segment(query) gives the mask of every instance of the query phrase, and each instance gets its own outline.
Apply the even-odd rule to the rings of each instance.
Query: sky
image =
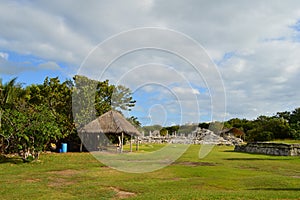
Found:
[[[42,83],[46,76],[53,77],[57,76],[63,81],[79,74],[98,80],[109,79],[112,84],[121,84],[131,89],[137,105],[130,111],[123,114],[136,116],[143,125],[159,124],[166,125],[192,123],[239,118],[253,119],[261,115],[273,115],[280,111],[292,110],[300,106],[299,78],[300,70],[300,1],[279,1],[273,0],[250,1],[230,0],[226,1],[172,0],[137,0],[119,1],[113,0],[63,1],[55,0],[51,1],[3,0],[0,4],[0,77],[5,81],[18,76],[18,81],[26,85]]]

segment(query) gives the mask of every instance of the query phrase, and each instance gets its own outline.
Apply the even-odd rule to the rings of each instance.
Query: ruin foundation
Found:
[[[300,144],[290,144],[278,143],[260,142],[256,142],[254,143],[248,143],[245,145],[236,145],[234,151],[239,152],[255,153],[262,154],[272,155],[281,156],[300,156]]]

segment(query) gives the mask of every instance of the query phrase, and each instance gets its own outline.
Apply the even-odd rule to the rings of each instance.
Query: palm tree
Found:
[[[13,97],[15,96],[14,92],[16,88],[16,79],[18,78],[14,78],[8,82],[4,84],[3,83],[1,78],[0,81],[0,137],[2,133],[2,115],[4,111],[4,110],[9,104],[13,102]],[[2,135],[0,143],[0,153],[4,153],[3,152],[6,148],[4,144],[4,139],[6,139],[9,143],[8,138],[5,138],[4,135]]]
[[[0,79],[0,130],[1,128],[1,119],[2,113],[5,107],[11,102],[14,95],[13,93],[15,89],[16,81],[17,78],[13,78],[13,79],[9,81],[10,82],[4,84],[2,83],[2,79]]]
[[[18,78],[13,78],[13,79],[9,81],[10,82],[4,84],[2,83],[2,79],[0,79],[0,107],[2,108],[8,103],[12,100],[13,92],[15,90],[16,86],[16,79]]]

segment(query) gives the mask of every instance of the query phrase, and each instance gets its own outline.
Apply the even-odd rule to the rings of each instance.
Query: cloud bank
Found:
[[[67,71],[71,76],[76,73],[82,62],[93,48],[114,34],[140,27],[158,27],[172,29],[188,35],[200,44],[215,63],[222,77],[226,93],[227,107],[226,118],[238,117],[253,118],[261,114],[270,115],[278,111],[291,110],[299,106],[300,95],[298,91],[300,70],[300,1],[220,1],[198,1],[194,0],[182,1],[157,1],[153,0],[141,1],[136,0],[122,1],[57,1],[0,1],[0,72],[4,75],[16,75],[21,77],[40,70],[47,70],[50,76],[56,72]],[[162,67],[154,70],[148,65],[149,71],[139,72],[140,76],[125,82],[133,89],[139,80],[162,82],[169,80],[167,85],[179,95],[189,98],[189,96],[198,98],[200,103],[200,117],[195,117],[195,106],[185,101],[187,117],[185,121],[207,120],[203,115],[208,117],[211,109],[209,94],[204,79],[198,80],[187,62],[178,57],[162,52],[147,51],[132,53],[117,60],[112,66],[108,77],[114,78],[120,72],[126,73],[130,69],[148,63],[156,63],[176,69],[180,74],[188,79],[191,84],[188,88],[182,82],[174,80],[170,73],[166,73],[167,67]],[[143,112],[134,111],[142,118],[146,118],[161,106],[152,106],[152,112],[148,104],[136,104]],[[25,62],[19,60],[11,54],[33,57],[43,60],[43,64],[29,60]],[[156,88],[157,99],[161,105],[165,105],[162,95],[168,96],[165,89]],[[142,102],[148,98],[146,86],[136,93],[136,97]],[[192,55],[193,51],[188,49],[188,45],[184,44],[179,45]],[[163,108],[173,117],[172,106]],[[179,119],[170,119],[167,123],[179,122]],[[111,51],[118,49],[118,44]],[[32,76],[27,82],[33,81]],[[173,100],[170,96],[169,105]],[[133,41],[128,40],[128,46]],[[170,84],[172,81],[177,84]]]

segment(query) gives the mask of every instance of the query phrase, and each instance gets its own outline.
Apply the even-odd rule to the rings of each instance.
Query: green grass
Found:
[[[300,142],[300,140],[294,140],[287,139],[283,140],[275,140],[271,142],[274,142],[279,143],[294,144],[299,144]]]
[[[123,197],[129,197],[129,199],[300,199],[300,157],[281,157],[240,153],[233,152],[233,147],[216,146],[210,154],[202,160],[197,157],[200,146],[193,145],[178,160],[171,165],[160,170],[148,173],[138,174],[120,172],[105,166],[88,153],[42,154],[39,162],[23,163],[19,158],[7,159],[0,158],[0,199],[117,199]],[[140,145],[141,153],[160,149],[163,145]]]
[[[152,152],[160,149],[164,147],[166,145],[164,144],[143,144],[139,145],[139,151],[140,153],[147,152]],[[125,151],[129,151],[130,150],[130,146],[129,145],[125,145],[124,148]],[[132,150],[135,151],[136,151],[136,146],[134,143],[132,146]]]

